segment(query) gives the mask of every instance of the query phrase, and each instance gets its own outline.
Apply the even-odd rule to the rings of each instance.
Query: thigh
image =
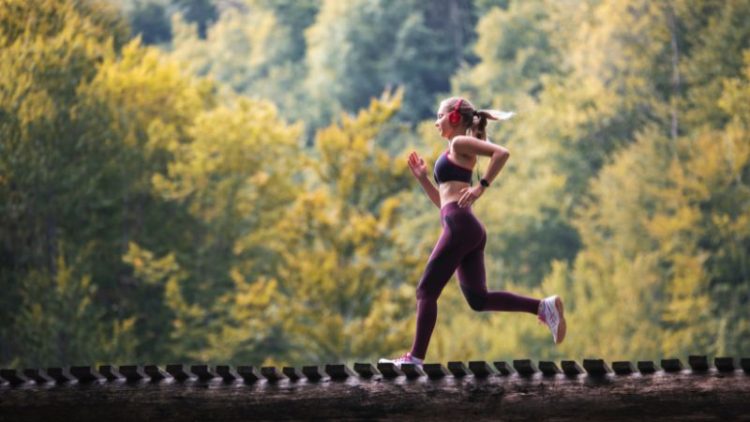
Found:
[[[417,287],[417,298],[422,299],[427,298],[436,299],[440,296],[441,292],[456,270],[464,255],[461,250],[460,245],[456,238],[447,227],[445,228],[431,254],[421,279]]]
[[[475,248],[464,256],[457,268],[457,273],[459,282],[463,291],[469,290],[473,292],[482,293],[487,291],[486,282],[486,274],[484,260],[484,248],[486,241],[486,235]]]

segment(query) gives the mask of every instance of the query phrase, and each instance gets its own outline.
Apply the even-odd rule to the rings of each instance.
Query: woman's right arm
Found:
[[[417,179],[425,192],[432,202],[440,209],[440,196],[437,189],[430,180],[427,174],[427,168],[423,159],[416,154],[416,152],[412,152],[409,156],[408,160],[408,164],[413,174]]]
[[[436,207],[440,208],[440,197],[439,192],[429,179],[429,177],[425,176],[418,179],[423,189],[432,202],[436,205]]]

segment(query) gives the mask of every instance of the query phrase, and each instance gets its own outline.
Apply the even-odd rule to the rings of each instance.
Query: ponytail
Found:
[[[488,120],[507,120],[514,116],[515,112],[510,112],[495,110],[475,110],[473,113],[472,125],[470,131],[473,136],[479,139],[489,141],[486,131],[486,127]],[[480,167],[477,163],[476,172],[478,181],[481,181]]]
[[[454,124],[460,122],[473,137],[487,141],[486,127],[489,120],[493,120],[500,121],[509,119],[515,115],[515,112],[510,112],[491,109],[475,109],[474,105],[468,100],[458,97],[452,97],[443,101],[446,107],[446,111],[450,113],[451,123]]]
[[[506,120],[511,118],[516,113],[496,110],[475,110],[473,113],[472,124],[470,129],[472,136],[483,140],[487,140],[486,126],[488,120]]]

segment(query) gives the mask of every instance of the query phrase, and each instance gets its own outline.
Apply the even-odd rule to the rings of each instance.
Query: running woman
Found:
[[[429,179],[425,162],[413,151],[408,158],[408,165],[430,200],[440,209],[442,232],[430,256],[417,288],[417,311],[416,334],[410,351],[395,359],[380,359],[379,363],[393,363],[399,366],[404,363],[421,365],[425,358],[429,343],[437,318],[437,299],[456,270],[461,290],[472,310],[479,311],[527,312],[536,315],[540,321],[549,327],[556,345],[561,343],[565,337],[566,329],[562,300],[557,296],[551,296],[540,300],[504,291],[487,292],[485,275],[484,254],[486,235],[484,227],[471,210],[471,206],[490,186],[509,158],[509,150],[486,141],[486,127],[488,120],[505,120],[513,114],[492,110],[477,110],[469,101],[459,98],[450,98],[441,102],[435,124],[442,137],[448,140],[448,147],[437,160],[434,167],[433,177],[438,186],[434,186]],[[489,165],[478,186],[472,186],[472,172],[479,155],[491,157]]]

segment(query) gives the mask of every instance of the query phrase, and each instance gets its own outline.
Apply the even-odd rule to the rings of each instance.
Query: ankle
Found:
[[[410,357],[419,361],[422,362],[424,361],[424,357],[421,358],[416,356],[416,355],[411,352],[408,353],[408,354]]]

